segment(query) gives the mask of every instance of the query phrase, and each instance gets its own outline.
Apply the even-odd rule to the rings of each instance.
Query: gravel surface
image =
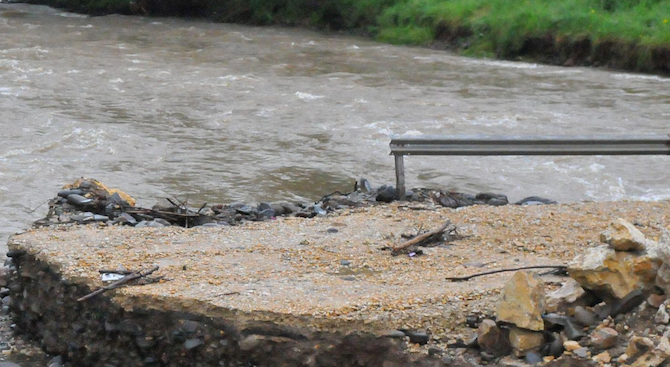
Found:
[[[124,288],[107,293],[114,301],[129,309],[137,306],[199,313],[217,317],[235,316],[237,320],[258,319],[319,330],[362,331],[382,334],[397,328],[426,331],[432,335],[431,342],[422,347],[410,346],[415,352],[426,352],[432,346],[454,341],[456,337],[466,338],[473,332],[465,327],[465,315],[472,313],[491,314],[499,291],[512,272],[478,278],[468,282],[448,283],[444,277],[462,276],[493,269],[531,265],[558,265],[566,263],[585,248],[597,245],[599,234],[617,217],[634,222],[647,237],[655,240],[670,221],[670,201],[658,202],[625,202],[530,206],[475,206],[457,209],[428,209],[415,203],[402,203],[349,210],[315,219],[285,218],[267,222],[248,223],[238,227],[195,228],[189,229],[174,227],[137,229],[128,227],[66,226],[31,230],[13,237],[9,242],[10,249],[23,249],[58,268],[68,280],[89,284],[93,289],[102,286],[98,270],[122,267],[131,271],[160,264],[160,270],[153,275],[164,275],[168,280],[156,284]],[[402,243],[400,235],[439,227],[447,218],[455,224],[462,239],[424,249],[422,256],[393,255],[381,248]]]

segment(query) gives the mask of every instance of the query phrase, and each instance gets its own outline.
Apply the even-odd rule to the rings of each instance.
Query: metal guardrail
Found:
[[[470,135],[452,135],[436,136],[427,135],[423,136],[392,136],[390,145],[391,154],[395,156],[396,184],[396,197],[404,201],[406,190],[405,185],[404,162],[404,155],[484,156],[564,156],[571,155],[575,156],[604,155],[670,155],[670,135],[610,136],[492,136]]]

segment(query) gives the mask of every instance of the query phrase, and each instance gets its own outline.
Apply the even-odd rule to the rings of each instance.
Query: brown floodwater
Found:
[[[670,133],[670,79],[601,69],[556,67],[527,63],[465,58],[429,49],[390,46],[359,38],[296,29],[247,27],[192,20],[115,16],[87,17],[45,7],[19,4],[0,4],[0,214],[0,241],[45,213],[45,206],[33,211],[65,183],[82,176],[94,177],[136,196],[144,206],[170,195],[188,199],[194,205],[235,201],[314,200],[331,191],[351,189],[356,178],[365,177],[377,185],[393,182],[394,170],[388,147],[390,134],[617,134]],[[418,157],[406,159],[409,186],[443,187],[472,193],[485,190],[507,193],[513,201],[529,195],[539,195],[562,201],[670,198],[668,157],[502,157],[434,158]]]

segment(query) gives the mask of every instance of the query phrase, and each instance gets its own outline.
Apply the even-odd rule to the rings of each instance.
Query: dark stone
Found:
[[[424,345],[428,343],[430,339],[430,337],[427,333],[423,332],[407,331],[404,333],[410,338],[410,342],[422,345]]]
[[[577,323],[586,326],[591,326],[596,324],[598,320],[597,319],[597,315],[581,306],[577,306],[574,311],[574,317]]]
[[[376,201],[381,202],[389,203],[395,200],[396,196],[395,188],[393,186],[389,185],[384,185],[379,188],[377,192]]]
[[[530,205],[557,204],[557,202],[552,200],[540,197],[535,196],[531,196],[523,199],[515,203],[515,205]]]
[[[261,202],[257,207],[257,211],[260,212],[264,210],[272,209],[272,205],[268,203],[264,202]]]
[[[553,329],[557,327],[564,327],[567,321],[566,322],[567,317],[562,315],[559,315],[554,313],[550,313],[550,314],[543,315],[542,317],[545,323],[545,328],[548,329]]]
[[[550,343],[549,346],[547,355],[553,356],[557,358],[561,356],[564,353],[563,340],[559,333],[552,333],[551,335],[553,339]]]
[[[344,266],[348,266],[352,263],[350,261],[346,260],[340,260],[340,265]]]
[[[68,195],[67,200],[68,203],[75,206],[85,206],[92,205],[93,201],[92,199],[84,197],[84,196],[76,194],[70,194],[72,195]]]
[[[640,290],[634,290],[627,295],[622,299],[613,304],[612,309],[609,315],[613,318],[617,317],[618,315],[627,313],[635,308],[645,301],[644,293]]]
[[[384,337],[396,339],[404,339],[406,335],[405,334],[405,333],[399,330],[393,330],[384,335]]]
[[[249,205],[244,205],[244,206],[236,208],[235,208],[238,213],[245,215],[250,215],[256,213],[256,209]]]
[[[538,364],[544,361],[541,355],[535,352],[532,351],[527,353],[525,357],[525,361],[527,364],[534,365]]]
[[[272,205],[271,203],[271,208],[274,212],[276,217],[277,216],[281,216],[285,214],[286,212],[283,205],[275,203],[274,203]]]
[[[271,209],[267,209],[260,211],[259,210],[258,217],[260,219],[270,219],[274,217],[275,217],[275,212],[274,210],[270,208]]]
[[[12,258],[18,258],[26,254],[26,251],[24,250],[11,250],[6,253],[6,255],[7,257]]]
[[[302,208],[300,206],[290,203],[282,203],[281,205],[283,208],[286,214],[291,214],[299,212]]]
[[[339,232],[338,229],[334,228],[328,228],[327,231],[327,233],[337,233]]]
[[[507,199],[492,199],[488,201],[485,203],[492,206],[503,206],[508,204],[508,203]]]
[[[566,318],[566,322],[564,326],[565,327],[564,331],[565,335],[568,340],[572,340],[574,341],[579,340],[585,336],[585,333],[579,328],[575,326],[569,318]]]
[[[129,223],[127,224],[133,225],[137,224],[137,220],[131,215],[127,213],[123,212],[125,213],[122,213],[116,218],[121,221],[119,222],[125,223]]]
[[[479,326],[480,320],[479,316],[477,315],[467,315],[466,318],[466,325],[471,328],[476,328]]]

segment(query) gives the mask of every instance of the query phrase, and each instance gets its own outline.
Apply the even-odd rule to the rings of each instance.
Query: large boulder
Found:
[[[512,278],[506,283],[502,291],[499,303],[497,309],[497,319],[500,321],[514,324],[520,328],[537,331],[544,330],[544,324],[542,316],[545,310],[545,290],[543,281],[537,273],[520,271],[514,274]]]
[[[651,289],[655,284],[656,276],[661,265],[661,261],[657,256],[656,251],[647,251],[643,253],[639,253],[615,251],[606,244],[590,249],[584,254],[578,256],[568,264],[568,271],[571,277],[577,281],[583,288],[591,290],[605,298],[621,299],[633,291],[640,289]]]
[[[601,233],[600,237],[601,241],[611,246],[614,250],[621,251],[640,251],[645,250],[647,241],[644,235],[631,223],[623,219],[619,218],[606,230]]]

